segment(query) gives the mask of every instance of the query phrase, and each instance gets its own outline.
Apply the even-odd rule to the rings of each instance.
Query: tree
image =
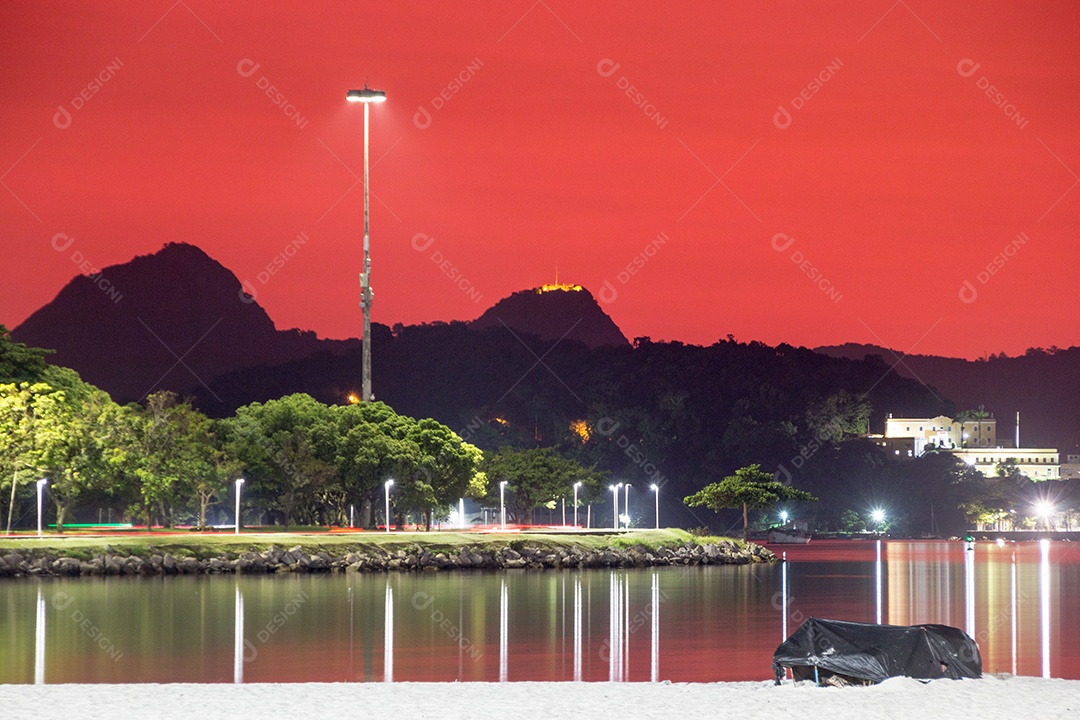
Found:
[[[287,530],[298,510],[308,521],[314,520],[313,501],[336,475],[323,433],[333,423],[330,408],[302,392],[263,403],[255,403],[238,409],[235,417],[228,420],[229,449],[243,464],[252,479],[250,497],[261,499],[268,506],[280,512]]]
[[[719,482],[710,484],[691,496],[684,498],[684,503],[691,507],[705,507],[714,511],[742,507],[744,528],[744,539],[748,539],[748,509],[767,509],[782,501],[817,501],[816,497],[807,492],[774,481],[772,474],[762,471],[759,464],[753,464],[737,470],[734,475],[728,476]]]
[[[533,523],[533,509],[554,502],[572,492],[573,484],[580,481],[588,488],[596,489],[603,481],[604,474],[592,468],[586,468],[574,461],[560,456],[551,448],[536,448],[525,450],[502,447],[495,454],[486,456],[482,465],[488,481],[488,495],[499,496],[499,483],[506,481],[507,508],[515,520],[529,524]]]
[[[0,324],[0,383],[9,383],[18,384],[26,382],[32,383],[44,380],[50,366],[44,361],[44,356],[52,351],[35,348],[31,348],[22,343],[13,342],[10,338],[10,332],[4,325]]]

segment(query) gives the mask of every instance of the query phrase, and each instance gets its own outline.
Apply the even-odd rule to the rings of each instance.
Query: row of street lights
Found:
[[[43,489],[49,480],[41,479],[37,481],[37,536],[42,538],[43,532],[42,520],[43,516]],[[241,524],[240,518],[241,488],[245,481],[242,477],[235,480],[235,525],[234,534],[239,535]],[[628,500],[628,495],[631,483],[609,486],[615,496],[615,529],[618,529],[618,488],[625,487],[624,498],[624,511],[627,516],[629,525]],[[394,479],[388,479],[384,484],[385,513],[386,517],[385,532],[390,533],[390,488],[394,483]],[[505,503],[505,489],[508,482],[504,480],[499,483],[500,495],[500,528],[504,530],[506,526]],[[574,526],[578,526],[578,492],[583,483],[577,482],[573,484],[574,498]],[[656,529],[659,529],[659,487],[653,483],[650,488],[654,491],[656,502]]]

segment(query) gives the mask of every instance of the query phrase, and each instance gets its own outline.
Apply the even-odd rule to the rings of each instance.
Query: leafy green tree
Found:
[[[106,444],[102,429],[102,418],[114,404],[106,392],[92,388],[82,400],[70,400],[68,391],[51,392],[41,397],[37,410],[38,416],[34,427],[35,448],[31,455],[38,472],[48,479],[47,492],[55,507],[57,532],[62,532],[66,514],[83,498],[101,489],[107,474],[106,461],[103,450]]]
[[[38,437],[37,433],[38,419],[64,404],[64,394],[45,383],[22,382],[0,385],[0,471],[5,479],[10,475],[11,481],[7,523],[8,532],[11,527],[19,482],[19,473],[23,473],[24,487],[36,479]]]
[[[604,474],[592,468],[587,468],[572,460],[559,456],[552,448],[537,448],[524,450],[502,447],[496,453],[485,456],[482,468],[486,475],[489,496],[498,497],[500,483],[506,481],[506,509],[515,520],[529,524],[533,523],[533,512],[535,508],[552,503],[572,492],[573,483],[580,482],[594,492],[603,482]]]
[[[0,324],[0,383],[11,384],[32,383],[45,380],[49,366],[43,358],[52,351],[35,348],[31,348],[22,343],[18,343],[11,340],[9,331],[4,325]]]
[[[748,509],[768,509],[782,501],[817,501],[816,497],[807,492],[776,482],[771,474],[761,470],[760,465],[753,464],[736,470],[734,475],[728,476],[719,482],[708,485],[693,495],[684,498],[684,503],[691,507],[705,507],[714,511],[742,508],[744,528],[744,539],[748,539]]]
[[[229,451],[241,461],[250,480],[248,496],[259,501],[281,514],[285,527],[289,527],[298,512],[310,521],[315,518],[311,509],[314,501],[336,475],[331,450],[319,435],[333,425],[330,408],[305,394],[294,394],[282,398],[239,408],[234,418],[228,419]]]
[[[806,423],[811,436],[821,441],[836,443],[848,437],[861,435],[867,432],[872,406],[866,397],[853,395],[845,390],[838,390],[824,399],[811,404],[806,413]]]

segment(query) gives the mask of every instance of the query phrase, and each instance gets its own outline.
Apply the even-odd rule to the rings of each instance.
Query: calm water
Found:
[[[963,628],[980,642],[985,671],[1080,679],[1075,638],[1080,637],[1080,554],[1068,543],[978,544],[972,553],[956,542],[825,542],[775,548],[788,554],[789,563],[766,566],[611,571],[240,577],[7,580],[0,584],[0,683],[151,682],[453,681],[762,680],[770,678],[771,653],[808,616],[900,624],[939,622]]]

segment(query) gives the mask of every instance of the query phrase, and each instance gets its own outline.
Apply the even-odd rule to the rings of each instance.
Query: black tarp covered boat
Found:
[[[776,649],[773,658],[773,669],[777,685],[782,681],[785,668],[790,668],[795,680],[813,680],[818,684],[866,684],[879,682],[889,677],[904,676],[918,679],[961,678],[980,678],[982,673],[980,652],[975,641],[960,629],[944,625],[930,624],[911,626],[882,625],[813,618],[809,618],[785,641]]]

